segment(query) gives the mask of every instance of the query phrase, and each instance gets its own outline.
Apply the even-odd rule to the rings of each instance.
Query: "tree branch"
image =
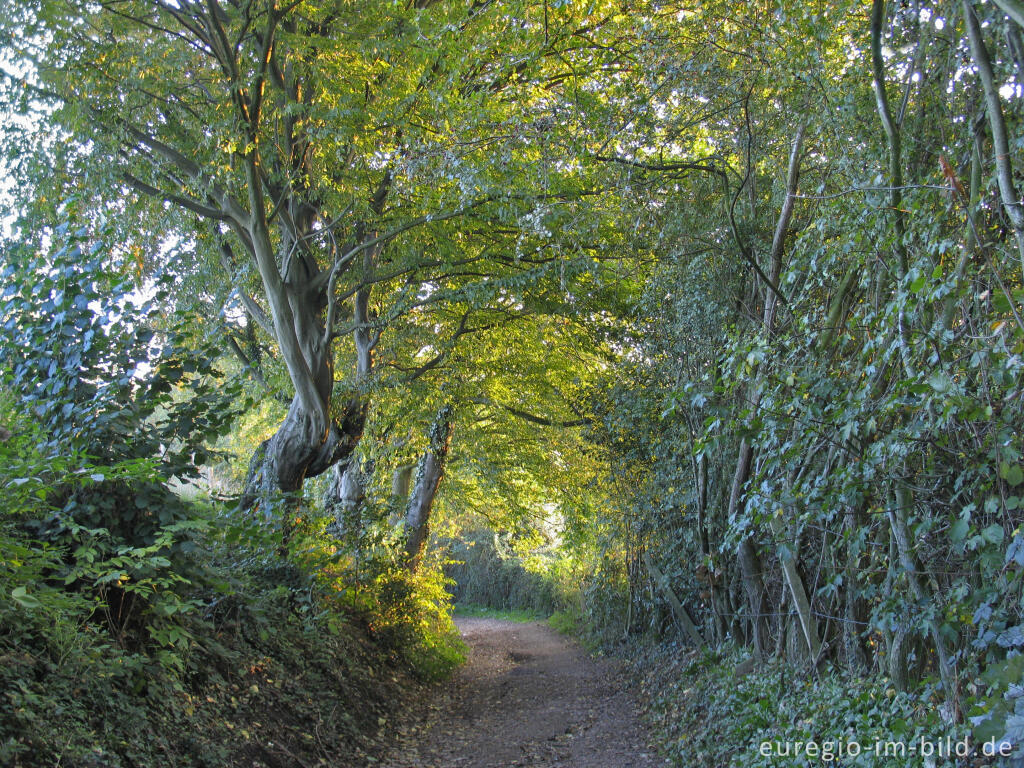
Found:
[[[561,421],[535,415],[530,413],[504,404],[496,403],[488,398],[479,397],[477,398],[471,398],[470,402],[483,406],[500,408],[528,422],[543,426],[563,428],[570,428],[584,426],[591,424],[592,420],[588,418],[584,418],[573,420]]]
[[[220,221],[226,221],[229,217],[221,210],[207,206],[192,198],[174,194],[160,189],[145,182],[125,170],[121,175],[124,181],[139,191],[148,196],[166,201],[191,211],[205,218]]]
[[[263,310],[247,292],[239,286],[235,286],[235,290],[249,315],[270,337],[276,338],[272,322]],[[219,245],[221,264],[230,279],[234,270],[233,266],[236,260],[230,245],[220,240]]]

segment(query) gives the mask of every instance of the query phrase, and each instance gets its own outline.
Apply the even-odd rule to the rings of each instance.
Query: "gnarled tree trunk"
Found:
[[[298,493],[305,478],[318,476],[339,463],[345,465],[361,438],[366,416],[366,404],[355,401],[349,403],[341,420],[330,425],[325,436],[316,419],[304,410],[296,398],[289,409],[287,416],[273,436],[262,443],[255,451],[250,461],[246,486],[241,502],[242,509],[262,512],[269,520],[273,515],[273,504],[285,494]]]

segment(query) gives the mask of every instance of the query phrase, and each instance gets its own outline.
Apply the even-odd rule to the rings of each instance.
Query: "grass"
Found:
[[[479,618],[488,618],[504,620],[522,623],[545,620],[547,616],[538,612],[524,609],[496,609],[484,606],[472,604],[456,604],[454,612],[456,616]]]
[[[551,628],[563,635],[574,636],[580,635],[580,623],[578,618],[567,611],[557,611],[548,618],[548,623]]]

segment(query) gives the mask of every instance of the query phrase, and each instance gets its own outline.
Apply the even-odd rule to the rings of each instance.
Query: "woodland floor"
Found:
[[[542,768],[652,768],[660,763],[639,718],[628,680],[613,659],[593,659],[572,642],[540,622],[522,623],[486,618],[458,618],[457,623],[469,650],[468,661],[450,681],[432,689],[422,706],[417,720],[398,725],[399,741],[381,763],[387,768],[504,768],[514,766]]]

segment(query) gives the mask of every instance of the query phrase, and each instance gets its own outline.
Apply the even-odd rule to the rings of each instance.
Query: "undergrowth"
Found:
[[[249,524],[244,545],[214,534],[191,554],[192,579],[174,584],[176,599],[148,604],[137,624],[116,631],[109,615],[111,598],[90,590],[72,591],[44,584],[68,556],[67,550],[49,549],[6,529],[0,539],[5,554],[4,591],[15,598],[0,605],[0,764],[21,767],[59,765],[69,768],[137,766],[213,767],[360,764],[385,736],[395,708],[419,682],[442,675],[463,658],[443,603],[439,608],[425,586],[437,576],[402,577],[398,572],[382,572],[358,582],[309,570],[267,545],[276,537]],[[152,605],[175,605],[177,609],[162,617],[154,614]]]
[[[550,572],[550,563],[538,556],[525,556],[502,543],[500,534],[486,530],[468,531],[461,539],[444,542],[450,550],[450,558],[444,572],[453,581],[452,594],[457,603],[484,607],[499,610],[525,610],[541,615],[549,615],[560,607],[561,593],[557,577]]]
[[[423,568],[412,575],[394,550],[354,569],[351,558],[311,508],[295,516],[294,499],[258,520],[229,502],[203,503],[174,493],[219,458],[211,447],[251,400],[215,366],[217,346],[198,337],[181,318],[166,317],[156,306],[164,280],[151,303],[127,300],[131,281],[100,283],[83,253],[85,235],[77,234],[47,258],[32,262],[32,281],[17,282],[4,292],[0,330],[0,765],[16,768],[211,768],[357,765],[368,762],[410,688],[444,674],[463,658],[440,569]]]
[[[521,615],[530,619],[546,619],[552,628],[579,641],[588,651],[596,652],[610,649],[620,644],[626,636],[622,629],[626,624],[624,580],[612,563],[598,556],[577,557],[567,548],[550,545],[522,552],[506,541],[503,534],[480,528],[466,532],[460,539],[442,542],[449,552],[444,574],[451,582],[450,591],[460,613],[505,618]],[[637,625],[631,628],[634,632],[643,628]]]
[[[747,673],[740,651],[682,650],[674,643],[664,643],[637,654],[636,669],[642,680],[643,704],[666,758],[675,766],[711,765],[725,767],[808,766],[831,765],[898,768],[988,764],[972,754],[971,761],[956,762],[956,745],[968,738],[967,728],[943,721],[934,687],[926,684],[913,693],[897,691],[885,678],[856,678],[830,670],[815,676],[781,661],[756,666]],[[982,750],[984,745],[970,744],[970,750]]]

